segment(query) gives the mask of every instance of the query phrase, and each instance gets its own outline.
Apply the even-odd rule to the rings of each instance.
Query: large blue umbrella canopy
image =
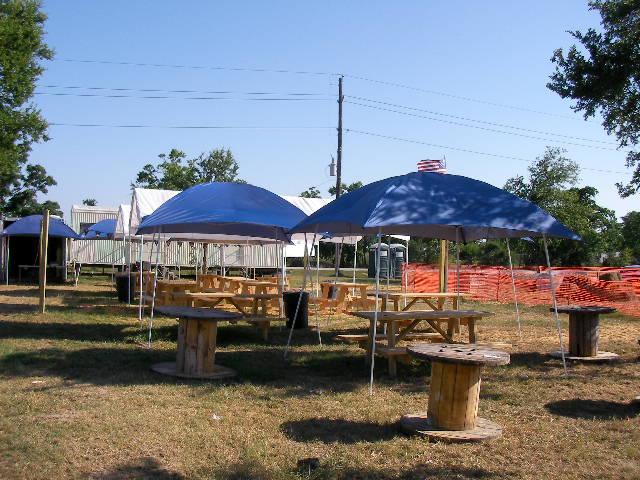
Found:
[[[248,184],[213,182],[194,186],[171,198],[143,220],[135,234],[172,233],[194,233],[231,235],[271,239],[283,241],[288,240],[287,231],[304,219],[306,215],[301,210],[279,196],[265,189]]]
[[[0,236],[39,236],[43,215],[30,215],[14,222],[6,228],[0,233]],[[50,217],[49,232],[49,237],[64,237],[77,239],[79,237],[70,227],[63,223],[63,221],[54,217]]]
[[[94,224],[87,229],[86,232],[81,235],[81,238],[86,240],[95,239],[112,239],[113,237],[116,225],[116,219],[104,219]]]
[[[487,183],[463,176],[426,172],[414,172],[404,175],[384,179],[359,188],[342,196],[313,213],[293,228],[292,232],[326,232],[343,235],[384,234],[398,234],[467,242],[485,238],[509,238],[545,236],[581,240],[579,236],[567,228],[548,213],[532,203]]]

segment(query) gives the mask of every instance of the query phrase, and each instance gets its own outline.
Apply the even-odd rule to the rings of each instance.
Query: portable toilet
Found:
[[[389,246],[384,243],[380,243],[380,278],[386,278],[389,274],[390,267],[389,258]],[[376,278],[376,256],[378,244],[375,244],[369,247],[369,253],[368,276],[370,278]]]
[[[392,272],[393,278],[402,278],[403,265],[407,260],[407,249],[405,245],[401,244],[390,244],[390,253],[392,261]]]

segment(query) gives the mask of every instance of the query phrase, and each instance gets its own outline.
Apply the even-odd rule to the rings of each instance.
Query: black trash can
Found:
[[[132,275],[129,281],[129,273],[120,273],[115,276],[116,284],[116,288],[118,300],[122,302],[126,302],[133,301],[135,296],[135,287],[136,277]],[[130,292],[130,298],[127,292],[128,287]]]
[[[297,290],[283,291],[283,299],[285,315],[287,318],[286,327],[290,329],[293,322],[295,330],[296,329],[308,327],[308,310],[310,294],[305,291],[301,292]],[[297,307],[298,309],[298,313],[294,321]],[[298,300],[300,304],[298,308]]]

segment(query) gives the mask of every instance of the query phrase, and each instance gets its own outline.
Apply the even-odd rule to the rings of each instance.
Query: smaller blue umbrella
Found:
[[[288,241],[287,231],[306,217],[304,212],[279,196],[263,188],[247,184],[219,182],[213,182],[194,186],[180,193],[167,201],[149,216],[145,217],[135,234],[172,233],[192,233],[234,235]]]
[[[39,236],[43,215],[30,215],[14,222],[1,232],[0,236]],[[76,239],[80,238],[74,231],[61,220],[54,217],[50,217],[49,234],[50,237],[64,237]]]
[[[116,219],[104,219],[94,224],[87,229],[81,236],[81,238],[86,240],[99,239],[112,239],[115,231],[116,223]]]

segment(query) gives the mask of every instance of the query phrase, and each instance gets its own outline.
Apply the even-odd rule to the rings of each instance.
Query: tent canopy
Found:
[[[134,188],[130,206],[130,215],[128,225],[131,232],[135,232],[138,226],[146,216],[150,215],[168,200],[182,192],[178,191],[155,189]]]
[[[218,234],[288,241],[287,231],[307,216],[301,210],[277,195],[265,189],[247,184],[213,182],[194,186],[180,193],[164,203],[161,207],[144,219],[137,230],[137,234],[166,233],[185,233]]]
[[[0,236],[39,236],[43,215],[30,215],[14,222],[1,232]],[[49,237],[63,237],[76,239],[80,237],[58,217],[50,216]]]
[[[582,239],[539,207],[508,192],[484,182],[461,176],[426,172],[415,172],[400,176],[392,177],[369,184],[342,196],[309,216],[292,229],[293,232],[325,231],[334,234],[398,234],[467,242],[485,238],[515,238],[527,236],[546,236],[578,240]]]
[[[91,226],[84,232],[80,236],[81,238],[86,240],[97,239],[112,239],[116,228],[117,219],[105,219],[98,222]]]

